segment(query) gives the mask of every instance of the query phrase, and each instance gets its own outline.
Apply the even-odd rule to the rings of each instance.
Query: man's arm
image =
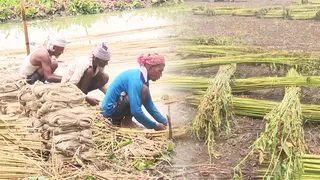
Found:
[[[43,71],[43,74],[45,78],[48,82],[61,82],[62,77],[57,75],[54,75],[52,71],[51,64],[51,59],[47,54],[46,56],[42,56],[42,58],[40,58],[42,71]]]
[[[166,126],[167,124],[167,120],[159,111],[154,104],[151,97],[150,91],[147,91],[146,98],[143,102],[143,104],[146,109],[149,113],[157,122],[161,123]]]
[[[108,87],[103,86],[103,88],[102,86],[99,90],[105,94],[106,94]]]
[[[136,120],[147,128],[149,129],[153,129],[157,128],[157,123],[148,118],[143,112],[141,106],[142,106],[141,95],[142,85],[141,85],[138,83],[133,81],[129,81],[129,85],[128,83],[129,88],[127,93],[129,98],[131,114],[133,115]]]

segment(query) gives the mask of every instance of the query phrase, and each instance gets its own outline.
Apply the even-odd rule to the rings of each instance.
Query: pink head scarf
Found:
[[[165,58],[163,56],[156,54],[150,54],[146,56],[142,55],[137,59],[137,60],[140,65],[141,66],[145,66],[146,64],[153,65],[165,64]]]

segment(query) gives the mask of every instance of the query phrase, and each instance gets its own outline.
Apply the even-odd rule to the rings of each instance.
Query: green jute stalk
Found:
[[[233,75],[236,69],[236,63],[231,65],[220,66],[219,70],[217,74],[213,80],[210,86],[207,90],[198,108],[198,112],[193,123],[193,131],[196,136],[200,139],[204,137],[206,141],[210,158],[213,153],[212,147],[214,140],[214,131],[217,131],[221,125],[222,121],[225,119],[226,124],[227,128],[227,135],[230,134],[229,122],[228,119],[232,116],[230,108],[232,105],[232,98],[231,89],[229,84],[231,76]]]
[[[271,177],[276,180],[290,180],[296,177],[300,177],[303,171],[301,160],[302,156],[305,152],[304,134],[302,124],[302,110],[300,102],[300,87],[291,86],[286,88],[286,93],[281,103],[275,107],[264,117],[267,121],[267,123],[264,131],[253,144],[250,153],[234,168],[240,170],[241,166],[249,156],[253,156],[255,152],[259,155],[257,157],[259,165],[263,168],[258,172],[263,174],[262,179],[267,179]],[[295,70],[291,69],[288,73],[288,76],[296,77],[300,75]],[[268,164],[263,164],[265,159],[268,159]],[[238,175],[234,176],[238,178]]]

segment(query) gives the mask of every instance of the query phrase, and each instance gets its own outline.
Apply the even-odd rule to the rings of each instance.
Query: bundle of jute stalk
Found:
[[[17,96],[18,93],[21,88],[26,85],[26,83],[25,78],[18,74],[13,74],[13,75],[1,77],[3,78],[0,81],[0,114],[17,114],[21,113],[20,109],[20,105],[18,101]]]
[[[202,36],[200,37],[192,37],[174,38],[179,41],[179,45],[183,44],[185,46],[194,46],[195,48],[197,47],[193,45],[207,45],[212,48],[215,48],[215,46],[218,48],[227,50],[229,48],[237,48],[234,50],[243,50],[248,53],[248,49],[245,45],[241,40],[242,39],[237,39],[232,37],[224,36]],[[250,48],[249,52],[255,51],[260,49],[262,48],[256,47],[257,48],[250,47]],[[177,50],[180,49],[178,46]],[[243,45],[244,46],[239,46],[239,45]]]
[[[260,53],[264,52],[261,49],[254,47],[239,46],[223,45],[184,45],[186,46],[181,46],[176,48],[178,53],[183,54],[189,54],[205,56],[217,57],[222,56],[232,56],[248,54]]]
[[[260,77],[256,78],[236,79],[233,80],[230,85],[233,93],[250,91],[263,89],[276,88],[288,86],[293,85],[297,86],[301,86],[320,87],[320,76],[303,76],[299,77]],[[193,90],[201,90],[205,91],[210,85],[210,78],[199,77],[185,76],[171,75],[161,79],[158,84],[168,86],[175,89],[188,91]]]
[[[296,179],[309,180],[315,180],[320,179],[320,155],[306,154],[302,156],[302,160],[301,161],[303,165],[303,174],[298,178]]]
[[[286,7],[276,6],[272,7],[254,8],[241,8],[231,7],[227,8],[223,7],[214,7],[216,8],[207,7],[209,8],[201,7],[194,8],[193,13],[196,15],[222,15],[245,16],[255,16],[259,18],[285,18],[295,20],[304,20],[311,19],[309,20],[315,19],[315,15],[320,6],[315,4],[311,5],[307,4],[309,5],[290,6]]]
[[[234,96],[233,99],[233,112],[238,115],[242,115],[252,117],[257,117],[262,118],[270,111],[276,106],[280,103],[279,102],[264,100],[251,99],[251,98],[238,97]],[[320,122],[320,106],[316,105],[302,104],[302,106],[303,118],[305,122],[313,122],[317,123]],[[193,105],[198,106],[202,97],[205,93],[205,91],[195,91],[195,95],[186,97],[186,99],[185,99],[187,103]]]
[[[249,156],[256,160],[259,165],[259,170],[254,173],[257,178],[268,179],[268,178],[275,179],[282,179],[289,180],[301,176],[303,168],[301,160],[302,156],[305,152],[305,148],[302,115],[302,110],[300,102],[300,88],[292,86],[290,87],[286,87],[286,93],[281,103],[270,111],[265,117],[267,121],[264,132],[262,132],[257,140],[252,144],[250,153],[234,168],[241,172],[241,167],[246,161]],[[293,68],[288,72],[288,76],[297,77],[299,75]],[[239,178],[239,173],[234,176]]]
[[[38,83],[33,85],[29,85],[22,88],[18,96],[20,102],[23,106],[26,114],[30,117],[33,117],[32,124],[42,135],[41,135],[43,139],[49,141],[44,144],[49,149],[54,148],[66,156],[73,156],[77,151],[81,153],[81,152],[89,150],[93,144],[91,126],[94,116],[90,111],[84,107],[83,103],[85,96],[76,86],[70,83],[64,84],[46,84]]]
[[[34,175],[39,175],[43,173],[46,168],[48,164],[44,162],[40,156],[42,149],[42,140],[40,134],[35,132],[31,133],[29,132],[30,128],[27,123],[29,118],[24,118],[14,114],[0,114],[0,174],[0,179],[6,179],[23,178],[28,177]]]
[[[212,151],[212,147],[214,140],[214,131],[218,130],[223,120],[225,120],[226,130],[227,135],[230,134],[229,119],[232,115],[231,113],[232,101],[232,97],[230,84],[231,78],[236,70],[236,64],[220,66],[219,70],[212,82],[210,86],[207,90],[200,103],[197,114],[193,123],[193,130],[195,134],[198,138],[205,138],[208,146],[208,151],[211,155]]]
[[[123,129],[114,127],[102,121],[96,121],[92,127],[95,141],[94,150],[83,152],[80,156],[76,155],[72,157],[61,156],[58,152],[53,149],[50,150],[51,154],[48,161],[38,152],[46,151],[42,149],[42,140],[39,133],[30,133],[31,129],[26,126],[26,122],[29,118],[20,119],[16,116],[3,115],[2,117],[6,120],[6,123],[0,123],[0,154],[1,159],[0,166],[0,179],[25,178],[38,178],[43,177],[51,179],[84,179],[90,176],[100,179],[122,179],[126,178],[133,179],[155,179],[160,177],[167,176],[162,170],[165,167],[167,159],[165,159],[168,152],[167,141],[167,137],[168,131],[157,132],[149,130],[134,129]],[[182,130],[175,129],[174,134],[178,136],[178,132]],[[74,132],[68,135],[74,135]],[[62,139],[68,139],[64,137]]]
[[[313,71],[319,69],[320,65],[320,54],[305,53],[301,53],[279,52],[266,52],[264,53],[258,53],[239,55],[227,56],[223,57],[203,58],[195,58],[168,62],[170,65],[170,70],[175,70],[179,69],[184,68],[194,69],[204,67],[211,67],[217,65],[221,65],[233,63],[241,64],[245,63],[246,64],[250,63],[269,64],[278,64],[287,65],[295,67],[304,72]]]

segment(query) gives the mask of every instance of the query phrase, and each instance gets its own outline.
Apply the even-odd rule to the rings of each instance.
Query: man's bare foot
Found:
[[[121,121],[121,127],[126,128],[139,128],[140,126],[131,120],[125,120],[125,119]]]

